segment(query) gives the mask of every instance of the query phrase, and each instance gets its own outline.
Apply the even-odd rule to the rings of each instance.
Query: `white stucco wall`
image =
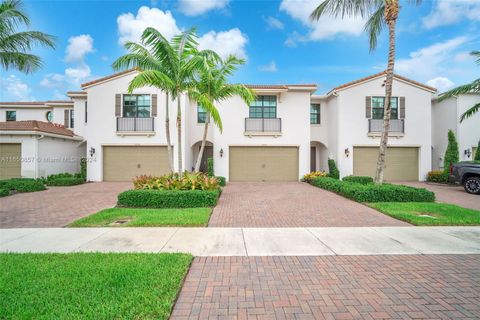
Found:
[[[384,78],[382,77],[347,88],[338,92],[336,100],[336,112],[333,112],[333,122],[337,116],[336,125],[336,148],[329,148],[333,152],[342,177],[353,174],[353,146],[379,146],[380,137],[369,137],[368,132],[368,121],[365,110],[365,96],[385,96]],[[393,83],[393,96],[405,97],[405,134],[401,138],[389,137],[389,146],[419,147],[419,180],[424,180],[427,173],[431,167],[431,93],[405,82],[395,79]],[[346,156],[344,150],[348,148],[351,156]]]
[[[249,107],[238,97],[233,97],[219,104],[218,107],[223,123],[223,131],[222,135],[216,127],[213,131],[214,157],[215,174],[220,176],[229,177],[229,146],[297,146],[299,149],[299,179],[306,173],[310,171],[310,127],[309,123],[310,107],[310,92],[282,92],[280,99],[277,99],[277,117],[282,119],[282,135],[277,137],[269,136],[253,136],[249,137],[244,135],[245,118],[249,117]],[[220,157],[220,150],[223,149],[223,157]],[[267,93],[257,92],[258,96]]]
[[[463,152],[468,149],[471,151],[472,147],[476,147],[480,138],[480,112],[477,112],[475,115],[469,118],[465,119],[462,123],[458,123],[457,135],[457,139],[459,147],[460,153],[460,160],[463,161],[472,160],[474,155],[473,154],[469,157]],[[457,100],[458,110],[457,119],[459,119],[463,113],[474,105],[480,102],[480,94],[468,94],[464,95],[460,95]]]
[[[37,108],[14,107],[0,107],[0,122],[6,121],[6,111],[16,111],[16,120],[19,121],[33,120],[42,121],[46,122],[46,114],[48,111],[52,111],[52,108],[41,108],[37,107]]]
[[[45,177],[52,174],[67,172],[72,174],[80,172],[80,158],[78,157],[79,149],[78,145],[79,141],[46,137],[45,137],[38,140],[38,170],[37,177]]]
[[[432,169],[435,170],[443,169],[443,160],[448,141],[448,131],[451,130],[458,136],[457,127],[458,118],[457,115],[457,98],[450,98],[440,102],[434,100],[432,103]]]

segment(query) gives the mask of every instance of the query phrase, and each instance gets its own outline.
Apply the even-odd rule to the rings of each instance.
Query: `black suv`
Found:
[[[480,162],[462,162],[454,164],[450,166],[450,176],[449,178],[450,182],[458,183],[463,185],[466,192],[468,193],[480,195]]]

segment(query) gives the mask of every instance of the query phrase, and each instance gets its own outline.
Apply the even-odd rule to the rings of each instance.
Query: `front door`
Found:
[[[205,146],[200,166],[200,172],[202,172],[207,173],[208,169],[208,165],[207,162],[209,158],[213,158],[213,146]],[[199,151],[201,147],[200,145],[199,149]]]
[[[310,171],[312,172],[316,171],[316,147],[312,146],[310,152]]]

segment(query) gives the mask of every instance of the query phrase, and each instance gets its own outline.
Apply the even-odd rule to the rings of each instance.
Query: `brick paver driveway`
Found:
[[[65,187],[51,187],[47,190],[38,192],[18,194],[11,196],[0,198],[0,228],[46,227],[62,227],[81,217],[85,216],[105,208],[111,207],[115,206],[118,193],[132,187],[131,182],[125,183],[104,182],[100,183],[89,183],[77,186]]]
[[[364,226],[407,226],[407,223],[396,220],[368,207],[335,194],[300,182],[229,182],[223,191],[218,204],[215,208],[210,220],[209,226],[214,227],[331,227]]]
[[[480,196],[466,193],[462,186],[452,185],[429,184],[424,182],[398,182],[398,184],[402,184],[409,185],[415,187],[425,188],[432,191],[436,194],[436,201],[439,202],[454,204],[467,208],[475,209],[476,210],[480,210]]]
[[[216,319],[220,318],[243,319],[437,319],[480,319],[480,313],[480,255],[416,255],[412,256],[334,256],[312,257],[225,257],[195,258],[173,312],[171,319]]]

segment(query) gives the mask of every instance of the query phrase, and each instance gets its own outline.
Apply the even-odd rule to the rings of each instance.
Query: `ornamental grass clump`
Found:
[[[173,173],[161,176],[150,176],[144,175],[136,177],[133,181],[134,189],[155,190],[174,190],[178,191],[191,190],[203,190],[207,191],[212,190],[218,190],[220,187],[220,182],[218,178],[209,176],[203,173],[196,173],[184,172],[183,174]]]

